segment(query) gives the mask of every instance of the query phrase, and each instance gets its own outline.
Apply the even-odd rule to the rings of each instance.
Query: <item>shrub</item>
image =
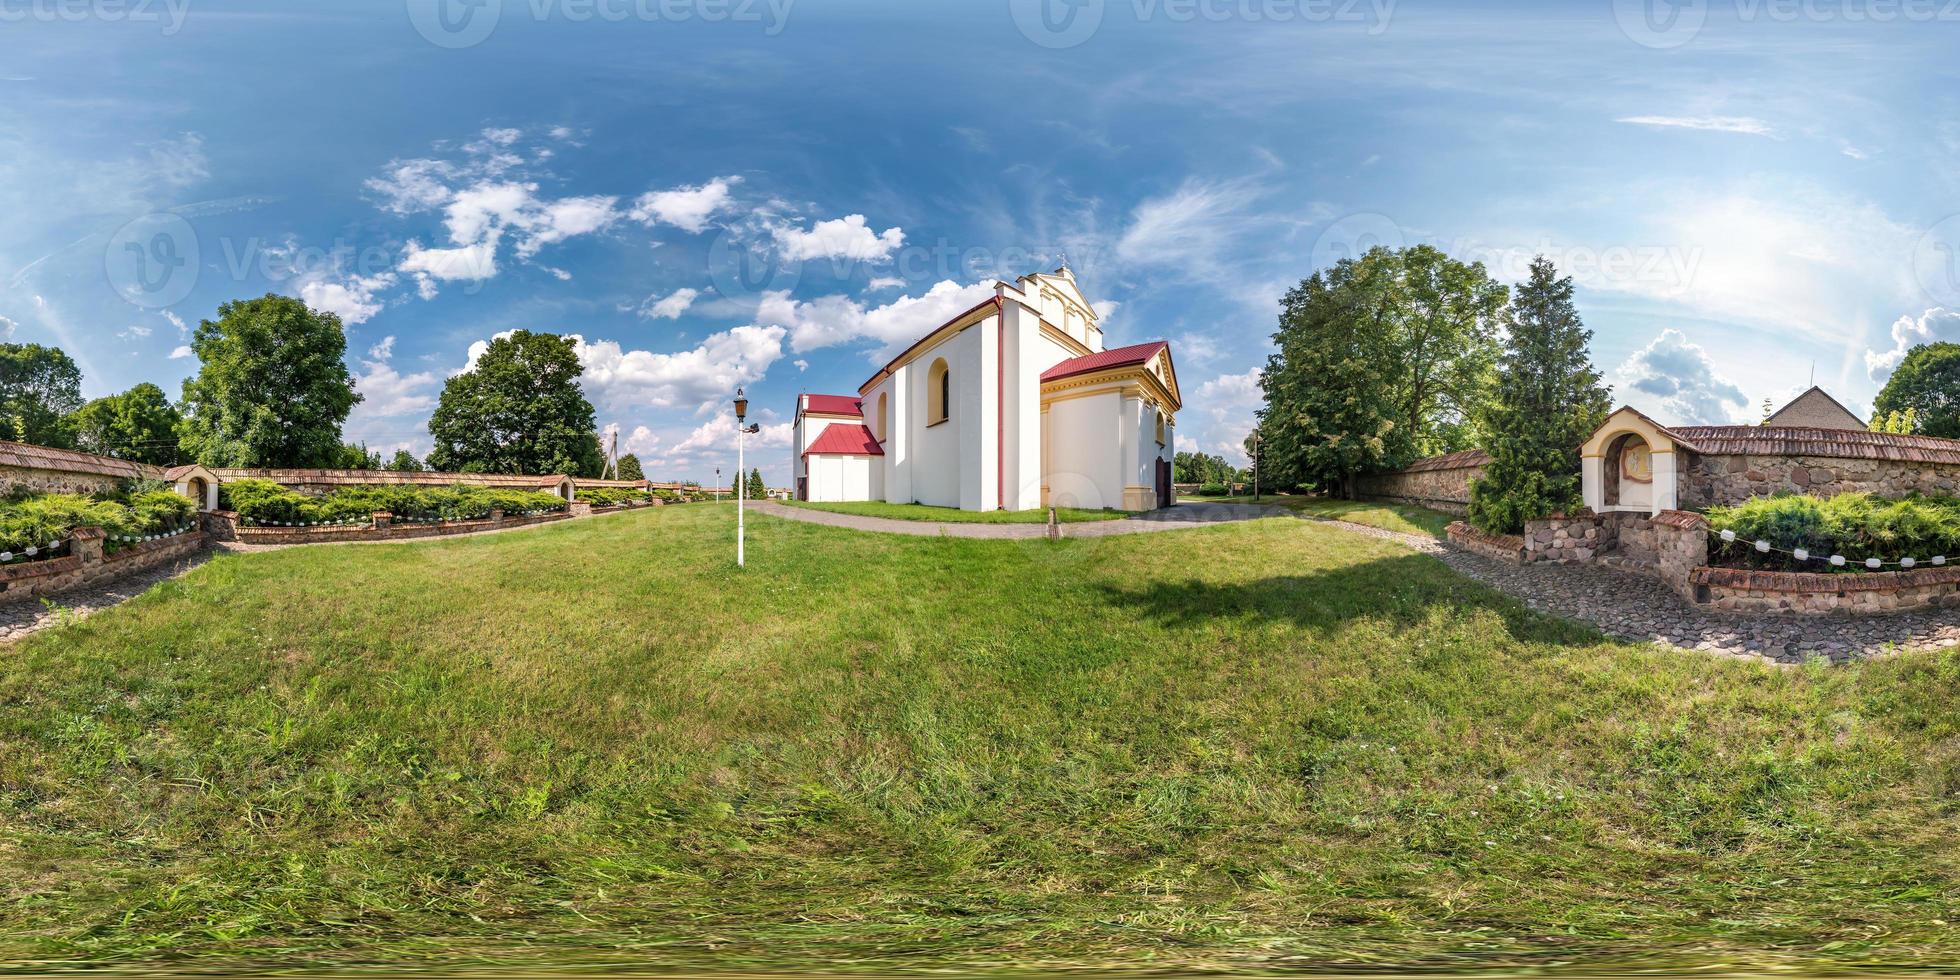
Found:
[[[404,521],[483,519],[496,509],[509,514],[562,509],[565,501],[548,492],[457,485],[445,486],[388,485],[344,487],[321,497],[311,497],[267,480],[240,480],[221,487],[226,506],[254,525],[308,524],[365,521],[375,512],[387,512]]]
[[[1714,533],[1710,547],[1711,561],[1741,567],[1820,571],[1863,571],[1865,558],[1876,557],[1889,562],[1910,556],[1922,562],[1936,555],[1960,556],[1960,500],[1948,497],[1884,500],[1865,494],[1843,494],[1828,498],[1788,495],[1752,499],[1736,506],[1712,508],[1707,516]],[[1756,552],[1754,541],[1765,540],[1778,549],[1804,548],[1814,557],[1808,562],[1797,562],[1792,555]],[[1835,570],[1824,560],[1835,553],[1848,559],[1844,567]],[[1733,530],[1738,540],[1727,544],[1718,539],[1720,530]]]
[[[619,506],[624,504],[643,502],[650,498],[645,491],[628,488],[608,488],[577,489],[576,495],[579,500],[601,507]]]
[[[189,526],[195,509],[191,501],[168,491],[145,491],[133,495],[127,503],[68,494],[45,494],[0,504],[0,552],[8,552],[20,561],[29,547],[39,550],[65,539],[78,527],[99,527],[109,533],[108,550],[116,550],[120,544],[118,538],[167,533]]]
[[[1201,486],[1197,495],[1209,497],[1220,497],[1229,496],[1229,490],[1224,484],[1218,483],[1208,483]]]

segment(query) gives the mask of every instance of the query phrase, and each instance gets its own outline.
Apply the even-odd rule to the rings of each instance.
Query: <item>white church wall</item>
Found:
[[[1007,344],[1002,354],[1005,359],[1006,397],[1004,430],[1007,435],[1004,479],[1000,485],[1008,497],[1000,504],[1011,511],[1039,508],[1041,501],[1042,465],[1042,425],[1040,405],[1040,372],[1054,362],[1045,360],[1053,344],[1044,338],[1040,320],[1033,310],[1011,303],[1006,305]]]
[[[905,444],[911,458],[902,467],[909,477],[910,498],[899,501],[979,510],[977,471],[980,462],[981,370],[981,336],[994,322],[990,319],[958,333],[919,355],[900,370],[907,403],[905,417],[910,432]],[[927,412],[930,402],[927,389],[932,362],[944,357],[952,379],[952,402],[949,420],[929,426]]]
[[[1048,501],[1049,506],[1086,508],[1121,507],[1123,499],[1124,475],[1130,469],[1123,451],[1122,395],[1113,389],[1092,395],[1052,401],[1048,410],[1049,470],[1045,476],[1049,488]]]
[[[879,457],[817,454],[807,457],[810,474],[810,499],[819,502],[861,502],[875,499],[874,486],[877,481],[875,471]]]

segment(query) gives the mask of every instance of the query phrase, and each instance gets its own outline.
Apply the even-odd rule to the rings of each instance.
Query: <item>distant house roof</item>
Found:
[[[813,413],[862,417],[862,400],[855,396],[847,396],[816,394],[803,395],[806,403],[804,410]]]
[[[1812,428],[1852,429],[1862,430],[1866,428],[1865,422],[1820,387],[1813,386],[1770,415],[1765,421],[1764,425]]]
[[[825,427],[802,455],[858,455],[881,456],[884,452],[869,428],[863,425],[832,424]]]
[[[75,451],[0,440],[0,466],[91,474],[124,479],[156,479],[163,473],[160,468],[140,463]]]
[[[317,486],[446,485],[460,484],[474,486],[525,489],[556,488],[569,478],[563,475],[539,475],[377,470],[212,468],[212,472],[223,482],[245,479],[263,479],[284,484],[294,483]]]
[[[1488,453],[1480,449],[1470,449],[1419,460],[1403,468],[1402,472],[1415,472],[1447,470],[1479,467],[1489,465],[1491,458]]]
[[[1924,436],[1875,433],[1859,429],[1748,425],[1670,427],[1663,430],[1681,446],[1705,455],[1789,455],[1949,464],[1960,464],[1960,440]]]
[[[1039,380],[1046,382],[1091,372],[1146,363],[1159,352],[1170,347],[1167,341],[1156,341],[1125,347],[1111,349],[1062,361],[1043,372]]]

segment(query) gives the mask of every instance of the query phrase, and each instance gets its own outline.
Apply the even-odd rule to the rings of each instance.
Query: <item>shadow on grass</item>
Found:
[[[1460,576],[1428,555],[1407,554],[1247,581],[1159,580],[1133,586],[1116,584],[1101,586],[1106,601],[1132,610],[1165,626],[1188,627],[1232,619],[1276,621],[1311,630],[1327,630],[1361,619],[1385,622],[1400,630],[1423,628],[1485,612],[1500,617],[1513,640],[1583,646],[1604,642],[1604,637],[1591,627],[1531,611],[1515,599]]]

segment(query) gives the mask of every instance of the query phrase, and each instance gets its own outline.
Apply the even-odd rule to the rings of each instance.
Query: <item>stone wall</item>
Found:
[[[1470,552],[1491,558],[1520,564],[1525,559],[1526,543],[1524,537],[1513,535],[1493,535],[1479,530],[1462,521],[1454,521],[1446,529],[1446,536],[1449,542]]]
[[[1960,485],[1960,465],[1937,463],[1807,456],[1711,455],[1684,453],[1689,462],[1680,478],[1680,508],[1700,511],[1712,506],[1733,506],[1752,498],[1784,493],[1806,494],[1824,497],[1853,492],[1863,492],[1892,499],[1915,493],[1927,495],[1953,494]]]
[[[290,545],[361,541],[392,541],[460,535],[569,520],[574,514],[562,512],[507,517],[494,510],[489,517],[481,520],[416,523],[396,523],[391,514],[375,513],[372,524],[319,527],[249,527],[241,525],[235,512],[216,512],[206,515],[206,527],[215,539],[255,545]]]
[[[1669,588],[1690,601],[1699,601],[1694,582],[1694,574],[1708,563],[1709,529],[1706,519],[1700,514],[1676,510],[1664,512],[1652,518],[1649,524],[1658,576]]]
[[[1614,526],[1588,512],[1573,516],[1558,514],[1543,520],[1526,522],[1523,538],[1525,562],[1581,563],[1592,561],[1598,554],[1612,547]]]
[[[1693,571],[1694,601],[1720,610],[1743,613],[1826,614],[1874,614],[1928,608],[1960,606],[1960,568],[1932,568],[1887,572],[1828,574],[1703,567]]]
[[[85,495],[114,490],[120,482],[118,477],[82,472],[48,470],[0,465],[0,497],[21,490],[31,493],[59,493]]]
[[[1471,483],[1482,477],[1489,458],[1480,451],[1467,451],[1416,463],[1400,471],[1358,477],[1355,484],[1356,496],[1362,500],[1415,505],[1457,515],[1467,513]]]
[[[132,545],[113,554],[105,554],[106,533],[98,528],[78,528],[72,534],[69,554],[61,558],[0,567],[0,602],[42,596],[95,584],[172,562],[183,560],[203,549],[209,541],[204,533],[194,532]]]

